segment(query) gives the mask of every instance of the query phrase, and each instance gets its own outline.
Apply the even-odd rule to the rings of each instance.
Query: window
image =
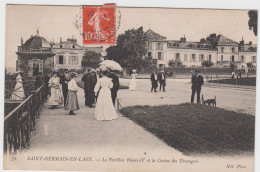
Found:
[[[244,51],[244,47],[241,47],[241,51]]]
[[[244,56],[241,56],[241,62],[244,63]]]
[[[232,54],[231,59],[231,61],[234,62],[235,60],[235,58]]]
[[[63,45],[60,45],[60,48],[63,48]]]
[[[76,56],[70,56],[69,59],[69,64],[72,65],[78,65],[78,57]]]
[[[223,55],[221,55],[221,60],[223,63]]]
[[[72,45],[72,48],[75,48],[75,45]]]
[[[163,44],[161,43],[157,43],[157,50],[163,50]]]
[[[163,52],[158,52],[158,60],[163,60],[162,53]]]
[[[148,52],[148,57],[151,58],[152,58],[152,53],[150,52]]]
[[[200,56],[199,61],[202,62],[204,61],[204,54],[200,54]]]
[[[207,60],[211,61],[211,54],[209,54],[209,59]]]
[[[64,63],[63,58],[63,56],[61,55],[59,55],[59,59],[58,64],[63,64]]]
[[[148,44],[148,49],[152,50],[152,43],[150,41]]]
[[[256,56],[252,56],[252,63],[256,63]]]
[[[221,47],[221,53],[224,53],[224,47]]]
[[[235,51],[235,48],[233,46],[232,48],[232,53],[236,52]]]
[[[180,53],[176,53],[175,59],[178,60],[179,60],[180,56]]]
[[[187,61],[187,54],[184,54],[184,61]]]
[[[192,54],[192,59],[191,60],[192,62],[196,62],[196,54]]]

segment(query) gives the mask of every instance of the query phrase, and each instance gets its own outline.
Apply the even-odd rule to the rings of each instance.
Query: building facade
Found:
[[[203,39],[198,42],[190,41],[186,40],[185,36],[180,38],[180,40],[166,40],[166,37],[160,35],[151,30],[147,30],[146,34],[148,38],[148,52],[147,56],[157,60],[157,67],[162,68],[169,67],[169,61],[177,61],[181,62],[183,66],[190,67],[198,67],[202,66],[202,61],[208,61],[212,62],[214,67],[229,67],[232,63],[241,68],[245,67],[247,63],[251,62],[253,66],[256,66],[256,61],[257,47],[251,43],[245,45],[243,40],[238,43],[221,35],[216,36],[215,34],[211,34],[207,39]]]

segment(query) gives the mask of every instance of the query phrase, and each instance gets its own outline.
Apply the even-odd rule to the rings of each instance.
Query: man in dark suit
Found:
[[[62,89],[64,98],[64,105],[65,107],[68,91],[68,82],[70,81],[70,77],[69,79],[67,71],[63,71],[60,77],[60,84],[62,85]]]
[[[158,92],[156,90],[158,86],[158,80],[157,71],[154,71],[151,75],[151,79],[150,77],[152,85],[151,92],[154,90],[154,92]]]
[[[196,92],[197,92],[197,102],[199,105],[200,101],[200,97],[201,87],[204,83],[204,80],[202,76],[198,74],[200,73],[198,72],[200,71],[196,70],[192,72],[194,73],[193,74],[191,79],[192,85],[191,90],[192,88],[191,103],[195,102],[194,101],[194,97]]]
[[[160,90],[161,92],[161,87],[163,87],[163,92],[167,92],[165,91],[166,81],[166,75],[165,75],[163,70],[162,69],[160,74],[158,74],[158,79],[160,86]]]
[[[85,98],[85,106],[88,106],[88,101],[87,98],[88,100],[87,91],[87,78],[90,73],[89,74],[89,69],[86,69],[86,71],[81,80],[84,84],[84,88]]]
[[[114,106],[115,106],[115,102],[117,95],[117,93],[119,89],[119,79],[117,75],[115,75],[113,71],[110,71],[109,78],[112,78],[113,86],[113,88],[111,90],[111,95]]]
[[[86,106],[90,106],[88,107],[92,108],[95,100],[95,94],[94,89],[97,82],[97,78],[96,76],[95,69],[91,69],[90,72],[91,73],[87,76],[86,81]]]

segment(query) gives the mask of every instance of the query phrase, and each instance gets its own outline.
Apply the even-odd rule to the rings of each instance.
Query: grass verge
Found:
[[[231,84],[243,85],[252,86],[256,86],[256,78],[254,77],[251,77],[247,78],[238,78],[236,82],[236,79],[226,79],[216,80],[208,81],[212,83],[216,83]]]
[[[244,114],[204,105],[188,104],[181,104],[179,105],[149,106],[140,106],[126,107],[121,109],[121,113],[126,117],[132,120],[161,139],[170,146],[182,152],[186,155],[201,154],[230,155],[234,155],[246,153],[250,153],[254,151],[255,116]]]

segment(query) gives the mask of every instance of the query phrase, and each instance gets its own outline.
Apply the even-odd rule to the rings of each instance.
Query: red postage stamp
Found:
[[[83,44],[87,45],[100,44],[115,44],[116,40],[116,21],[115,16],[116,18],[115,12],[116,4],[105,4],[102,6],[83,6],[83,36]]]

